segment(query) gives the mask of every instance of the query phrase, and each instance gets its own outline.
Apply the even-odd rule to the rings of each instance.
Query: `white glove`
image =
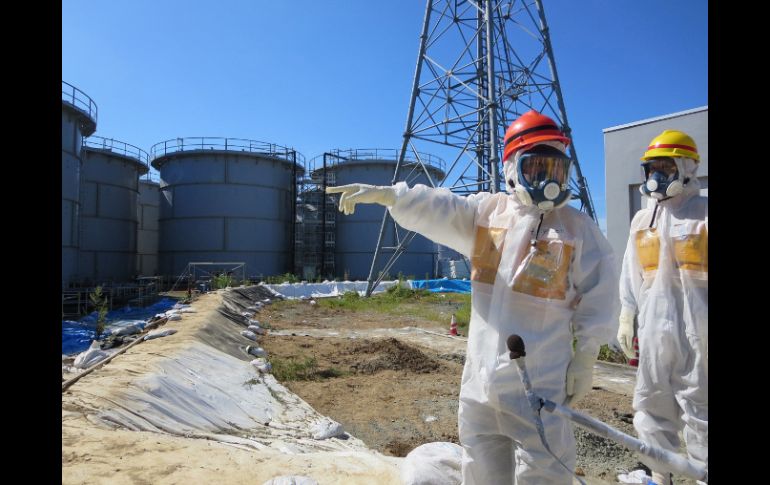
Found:
[[[633,348],[634,326],[634,320],[635,312],[629,308],[623,306],[620,313],[617,339],[623,351],[630,360],[636,356]]]
[[[342,193],[339,204],[339,210],[347,215],[353,214],[356,203],[376,203],[384,206],[389,207],[395,204],[395,192],[393,188],[388,186],[376,186],[365,184],[350,184],[346,185],[326,188],[326,194],[337,193]]]
[[[566,378],[566,395],[565,406],[572,406],[590,392],[592,385],[593,367],[598,355],[598,351],[577,351],[573,357],[567,369]]]

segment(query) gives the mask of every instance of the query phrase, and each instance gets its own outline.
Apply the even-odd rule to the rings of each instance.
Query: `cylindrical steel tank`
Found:
[[[296,170],[301,170],[302,156],[294,150],[273,144],[237,138],[197,137],[173,139],[155,144],[151,149],[152,166],[160,171],[159,270],[163,276],[177,276],[182,274],[190,262],[245,263],[246,277],[260,277],[292,272],[293,246],[292,242]]]
[[[355,214],[337,217],[335,272],[341,277],[347,276],[350,280],[363,280],[368,277],[382,222],[384,207],[374,204],[361,204],[356,206]],[[349,150],[334,150],[334,163],[327,163],[327,170],[334,174],[335,186],[353,183],[362,183],[374,185],[390,185],[393,178],[399,150],[375,149],[353,149]],[[433,276],[436,268],[436,244],[417,234],[388,272],[392,279],[400,273],[405,277],[420,279]],[[421,166],[415,162],[411,153],[406,155],[404,164],[400,169],[399,180],[405,180],[410,187],[416,184],[431,185]],[[391,219],[383,235],[382,247],[375,270],[380,271],[394,251],[385,248],[397,246],[399,241]],[[420,158],[434,182],[438,183],[445,176],[443,160],[428,154],[420,154]],[[405,229],[399,228],[401,235],[406,234]]]
[[[437,277],[458,278],[470,278],[470,262],[460,253],[452,249],[442,245],[437,245],[438,251],[438,272]]]
[[[62,200],[61,204],[62,214],[62,286],[66,287],[69,283],[75,281],[78,275],[78,252],[80,241],[79,219],[80,201],[79,197],[82,160],[81,155],[82,137],[91,135],[96,130],[97,107],[93,100],[80,90],[66,82],[62,81]]]
[[[108,282],[121,283],[134,281],[137,275],[137,232],[138,224],[137,203],[139,191],[139,177],[148,172],[149,156],[144,150],[117,140],[100,137],[85,138],[82,153],[83,162],[80,191],[81,208],[80,213],[81,237],[79,255],[79,274],[87,283],[100,284]]]
[[[139,182],[139,194],[137,207],[138,211],[137,254],[137,266],[139,274],[143,276],[154,276],[159,274],[158,259],[158,253],[159,233],[158,226],[160,199],[160,190],[158,181],[143,177]]]

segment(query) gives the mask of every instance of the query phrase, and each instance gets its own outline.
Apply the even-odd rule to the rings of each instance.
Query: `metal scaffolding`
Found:
[[[307,172],[300,175],[297,179],[297,189],[294,246],[294,273],[305,280],[311,280],[321,276],[332,280],[335,275],[336,218],[336,205],[333,197],[324,193],[328,185],[335,185],[335,172],[329,169],[336,164],[341,157],[334,153],[327,153],[313,159],[308,163]]]
[[[500,176],[504,132],[513,121],[527,111],[534,110],[553,118],[567,135],[571,137],[544,11],[541,0],[427,0],[412,90],[400,154],[392,182],[398,181],[405,155],[413,154],[418,163],[422,165],[418,150],[437,154],[449,162],[444,180],[429,180],[434,187],[445,187],[460,195],[486,191],[495,193],[505,188]],[[398,227],[385,210],[368,280],[367,296],[386,275],[396,260],[407,248],[416,233]],[[574,198],[588,215],[596,220],[587,183],[580,170],[574,140],[568,148],[576,170],[570,183]],[[387,224],[393,224],[403,233],[397,246],[384,248],[382,238]],[[389,257],[386,262],[377,264],[381,254]]]

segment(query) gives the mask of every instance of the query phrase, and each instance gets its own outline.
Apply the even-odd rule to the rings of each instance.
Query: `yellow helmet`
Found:
[[[675,130],[665,130],[651,141],[641,160],[648,160],[652,158],[665,157],[681,157],[693,159],[699,163],[699,155],[697,151],[697,147],[692,137],[683,132]]]

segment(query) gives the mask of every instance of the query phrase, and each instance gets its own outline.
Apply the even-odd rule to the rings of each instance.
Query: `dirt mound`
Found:
[[[400,370],[418,373],[429,373],[441,369],[441,364],[419,350],[393,338],[383,340],[367,341],[361,344],[357,344],[348,351],[348,355],[355,355],[359,360],[351,365],[351,369],[364,374],[372,374],[384,370]]]
[[[458,363],[463,366],[465,362],[465,355],[457,353],[444,353],[436,356],[441,359]]]

